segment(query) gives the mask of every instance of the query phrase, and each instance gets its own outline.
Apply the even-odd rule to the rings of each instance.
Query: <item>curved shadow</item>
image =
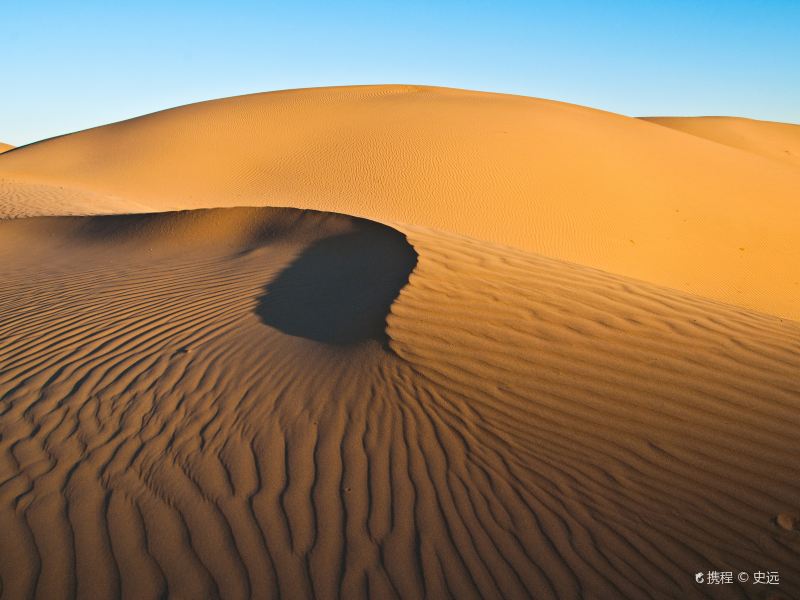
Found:
[[[313,243],[268,285],[260,298],[256,311],[264,323],[287,334],[335,345],[350,345],[371,339],[379,341],[387,348],[386,319],[391,305],[407,282],[417,262],[417,254],[404,235],[390,227],[367,221],[355,222],[357,230],[324,238]]]

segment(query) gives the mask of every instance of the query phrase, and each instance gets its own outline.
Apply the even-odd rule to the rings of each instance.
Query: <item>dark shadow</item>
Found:
[[[259,298],[257,313],[264,323],[285,333],[334,345],[350,345],[371,339],[379,341],[387,348],[386,319],[392,303],[406,283],[417,262],[417,254],[403,234],[389,227],[366,221],[356,223],[357,230],[324,238],[313,243],[266,287],[264,295]]]

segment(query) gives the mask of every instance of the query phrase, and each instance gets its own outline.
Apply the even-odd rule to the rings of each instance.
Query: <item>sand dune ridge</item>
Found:
[[[784,574],[784,591],[798,588],[791,568],[799,540],[773,523],[797,499],[796,443],[800,333],[796,324],[579,266],[424,228],[396,225],[403,235],[379,224],[311,211],[248,208],[132,216],[23,219],[0,222],[3,277],[10,285],[0,299],[3,482],[0,489],[1,556],[0,577],[9,596],[304,597],[329,594],[350,597],[690,597],[698,591],[690,575],[699,564],[756,570],[766,561]],[[369,334],[347,344],[303,334],[264,319],[263,300],[295,284],[327,297],[343,293],[312,277],[285,277],[323,242],[354,234],[342,249],[346,272],[357,249],[384,267],[391,256],[401,268],[386,280],[400,294],[390,303],[384,341]],[[23,256],[12,242],[18,236],[35,242]],[[359,282],[345,274],[346,288],[359,294]]]
[[[46,206],[58,206],[59,214],[93,214],[97,212],[143,212],[250,205],[282,206],[350,214],[382,222],[412,223],[508,245],[785,317],[800,319],[800,249],[795,224],[800,173],[793,165],[634,118],[549,100],[435,87],[394,85],[292,90],[237,97],[189,105],[37,143],[0,156],[0,215],[51,214]],[[42,205],[43,192],[52,197]]]

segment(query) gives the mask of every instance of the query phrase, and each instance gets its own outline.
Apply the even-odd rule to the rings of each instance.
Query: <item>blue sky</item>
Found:
[[[131,2],[0,0],[0,140],[17,145],[194,101],[275,89],[370,83],[407,83],[440,85],[552,98],[632,115],[734,115],[800,123],[800,0],[656,1],[473,2],[260,2],[148,1]]]

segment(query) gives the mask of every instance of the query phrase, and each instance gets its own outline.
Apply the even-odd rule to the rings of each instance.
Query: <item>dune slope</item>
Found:
[[[800,125],[731,117],[645,117],[644,120],[766,157],[800,167]]]
[[[413,223],[512,246],[782,316],[800,319],[800,243],[796,234],[800,172],[793,166],[640,120],[582,107],[532,98],[430,87],[395,85],[297,90],[253,95],[196,104],[37,143],[0,156],[0,216],[51,215],[41,203],[40,186],[44,186],[62,213],[128,212],[245,205],[277,205],[346,213],[383,222]]]
[[[1,153],[5,152],[14,148],[14,146],[0,142],[0,153]]]
[[[777,526],[797,510],[800,340],[798,324],[580,266],[418,226],[391,227],[340,215],[281,209],[231,209],[133,216],[37,218],[0,221],[0,429],[0,577],[4,597],[224,597],[691,598],[715,591],[693,584],[695,570],[781,570],[781,592],[798,596],[798,533]],[[753,586],[732,584],[727,597],[752,597]]]

